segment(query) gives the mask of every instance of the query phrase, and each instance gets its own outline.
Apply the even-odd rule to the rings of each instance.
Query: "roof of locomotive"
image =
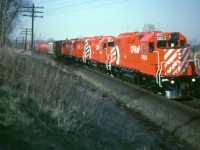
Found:
[[[138,36],[139,35],[143,35],[151,33],[165,33],[161,31],[148,31],[146,32],[127,32],[121,33],[118,35],[119,37],[124,36],[132,36],[137,35]]]
[[[155,31],[150,31],[148,32],[128,32],[122,33],[117,36],[118,39],[124,39],[128,42],[130,42],[136,39],[138,39],[142,42],[148,41],[154,37],[156,38],[158,36],[166,36],[168,40],[170,40],[172,35],[178,34],[179,37],[185,38],[185,36],[184,36],[179,32],[171,32]]]

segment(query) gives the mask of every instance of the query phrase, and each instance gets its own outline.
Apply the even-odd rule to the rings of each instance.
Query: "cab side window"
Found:
[[[168,41],[168,47],[172,48],[177,47],[178,47],[178,41],[176,40],[172,40],[174,41]]]
[[[116,44],[113,42],[108,42],[108,46],[111,47],[112,47]]]
[[[160,48],[166,48],[166,41],[158,41],[157,43],[157,47]]]
[[[106,47],[106,43],[103,44],[103,49],[107,48]]]
[[[186,48],[186,41],[185,40],[181,40],[180,43],[181,48]]]
[[[155,50],[154,46],[154,42],[150,42],[149,45],[149,52],[153,52]]]

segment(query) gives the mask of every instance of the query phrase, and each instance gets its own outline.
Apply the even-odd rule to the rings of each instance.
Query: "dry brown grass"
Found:
[[[30,112],[37,116],[38,114],[42,113],[46,114],[46,113],[50,114],[51,118],[57,122],[58,127],[63,129],[67,132],[80,128],[88,120],[85,120],[86,116],[90,115],[95,110],[93,110],[95,103],[99,100],[95,98],[95,95],[90,95],[90,98],[88,100],[88,90],[81,86],[78,89],[76,86],[80,79],[73,74],[72,75],[64,73],[48,64],[44,63],[44,60],[28,57],[30,58],[24,57],[20,58],[21,56],[16,57],[16,55],[10,55],[9,52],[2,51],[0,56],[1,60],[1,65],[4,70],[2,74],[4,82],[12,87],[20,93],[23,93],[23,97],[28,97],[34,99],[38,109],[33,111],[32,106],[28,106],[29,100],[23,101],[26,107],[25,109]],[[77,123],[81,121],[81,124]]]
[[[70,72],[64,72],[51,64],[51,63],[47,58],[40,55],[29,56],[25,55],[13,55],[11,50],[3,49],[5,50],[0,50],[0,135],[0,149],[16,149],[17,146],[20,149],[116,149],[171,149],[174,145],[168,140],[166,140],[164,136],[160,136],[157,132],[152,133],[142,125],[137,123],[130,115],[125,114],[125,112],[116,107],[109,97],[106,96],[89,83],[85,81],[79,76]]]

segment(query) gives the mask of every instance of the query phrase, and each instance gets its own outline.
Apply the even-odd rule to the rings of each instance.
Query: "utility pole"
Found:
[[[21,34],[25,34],[25,46],[24,44],[25,48],[24,46],[25,52],[27,48],[27,35],[32,35],[27,33],[29,32],[30,34],[31,30],[32,29],[24,28],[20,28],[22,29]]]
[[[24,36],[22,39],[22,50],[24,46]]]
[[[18,45],[18,40],[16,36],[16,50],[18,48],[17,43]]]
[[[32,30],[31,45],[31,49],[33,53],[34,45],[34,18],[43,18],[43,16],[38,16],[35,14],[42,13],[44,12],[36,11],[36,9],[42,9],[45,7],[35,7],[34,3],[32,6],[33,7],[22,7],[26,10],[22,11],[30,14],[24,14],[23,16],[31,17],[32,19]]]

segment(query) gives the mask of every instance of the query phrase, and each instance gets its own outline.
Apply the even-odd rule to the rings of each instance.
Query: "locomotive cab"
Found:
[[[164,95],[169,99],[178,98],[188,96],[194,91],[196,84],[196,80],[198,76],[198,63],[199,61],[195,59],[193,60],[190,59],[190,53],[189,49],[187,45],[187,40],[181,33],[177,32],[168,32],[154,31],[150,32],[137,32],[123,33],[118,36],[116,40],[116,49],[118,49],[118,53],[117,57],[120,60],[116,62],[117,66],[114,71],[118,73],[124,78],[128,78],[135,81],[139,86],[144,87],[151,90],[155,93],[160,93]]]
[[[196,79],[198,75],[198,65],[197,60],[191,60],[190,57],[190,53],[189,49],[187,45],[187,40],[180,32],[164,33],[161,32],[156,34],[155,49],[150,50],[150,52],[154,52],[157,53],[157,59],[156,78],[156,82],[158,86],[158,89],[162,89],[160,91],[165,94],[168,99],[190,96],[192,92],[194,90]],[[153,45],[151,44],[149,43],[149,45]]]
[[[108,72],[109,71],[112,69],[112,64],[115,64],[116,60],[116,56],[117,54],[115,44],[115,37],[111,36],[104,36],[99,42],[99,62],[106,65],[105,68]]]

